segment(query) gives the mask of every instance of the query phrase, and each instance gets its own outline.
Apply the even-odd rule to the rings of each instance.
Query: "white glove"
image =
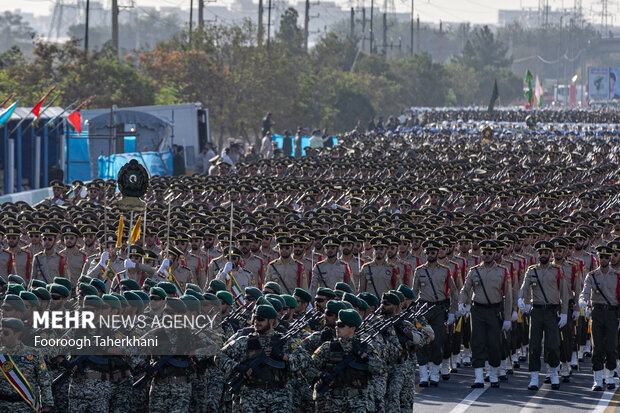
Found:
[[[502,330],[507,331],[511,328],[511,322],[509,321],[504,321],[502,326]]]
[[[523,311],[525,307],[525,306],[523,298],[518,298],[518,308],[519,308]]]
[[[580,312],[576,310],[572,312],[572,320],[575,321],[578,319]]]
[[[466,305],[465,306],[465,314],[469,314],[471,310],[471,306],[472,305],[468,304]]]
[[[98,264],[100,266],[105,270],[107,262],[109,258],[109,253],[106,251],[101,254],[100,260]]]
[[[164,274],[170,265],[170,262],[168,258],[167,258],[162,261],[162,262],[158,271],[160,273]]]
[[[458,313],[461,315],[465,315],[466,313],[464,306],[462,303],[459,303],[458,306]]]
[[[584,301],[580,300],[579,303],[579,305],[580,309],[585,311],[587,308],[587,303]]]
[[[224,267],[223,270],[224,273],[228,273],[232,270],[233,266],[233,264],[231,262],[227,262]]]
[[[523,311],[525,312],[523,313],[529,313],[531,309],[531,304],[526,304]]]
[[[567,315],[565,314],[561,314],[560,317],[558,324],[559,329],[560,328],[563,328],[567,323]]]
[[[447,324],[450,325],[454,323],[455,319],[455,315],[453,313],[449,313],[448,315]]]
[[[511,322],[516,322],[518,318],[518,314],[517,311],[513,311],[511,315]]]
[[[126,259],[124,262],[124,268],[127,269],[135,268],[136,266],[136,264],[130,259]]]

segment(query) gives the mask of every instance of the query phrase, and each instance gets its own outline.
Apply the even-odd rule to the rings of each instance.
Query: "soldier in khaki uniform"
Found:
[[[164,262],[168,259],[169,265],[162,270],[161,267],[159,271],[160,277],[163,273],[167,281],[173,282],[176,286],[177,282],[182,294],[185,290],[186,283],[195,283],[195,279],[191,269],[180,263],[182,254],[181,251],[176,248],[171,246],[168,251],[168,257],[162,263],[162,267],[164,266]]]
[[[44,251],[37,254],[33,257],[32,273],[30,283],[34,279],[39,279],[49,284],[53,282],[54,277],[64,277],[70,279],[70,273],[65,258],[58,254],[55,250],[55,246],[58,230],[55,226],[49,225],[45,225],[41,227],[41,231],[43,238]]]
[[[302,263],[306,269],[313,269],[313,264],[310,258],[304,255],[305,250],[305,246],[309,240],[306,237],[298,234],[294,234],[296,235],[292,235],[293,241],[293,251],[292,258]]]
[[[80,231],[75,226],[69,225],[62,228],[61,230],[65,246],[65,248],[58,253],[65,258],[71,275],[70,280],[74,286],[77,286],[78,279],[82,273],[82,269],[85,264],[87,256],[86,253],[77,248],[77,243],[78,239],[81,235]],[[74,295],[75,291],[71,293]]]
[[[603,368],[607,368],[609,372],[606,378],[607,389],[615,389],[613,373],[616,367],[617,355],[617,341],[619,324],[617,320],[617,311],[620,298],[618,294],[620,286],[620,274],[614,271],[610,266],[611,255],[615,252],[611,246],[598,246],[597,250],[600,263],[599,267],[587,275],[584,282],[584,287],[579,299],[579,305],[584,311],[588,305],[592,308],[591,316],[592,348],[592,365],[594,380],[592,391],[603,391]]]
[[[496,263],[494,259],[495,250],[497,246],[494,241],[488,240],[480,243],[482,254],[483,263],[472,267],[468,272],[464,285],[459,294],[459,312],[466,315],[472,307],[471,313],[472,333],[471,345],[475,378],[472,388],[484,388],[483,368],[487,360],[489,364],[489,379],[492,387],[499,387],[498,374],[498,368],[500,364],[500,347],[501,331],[510,329],[510,319],[502,318],[501,313],[510,314],[512,310],[512,302],[511,281],[507,270]]]
[[[253,286],[262,289],[265,268],[265,264],[261,258],[251,253],[250,246],[255,240],[254,236],[250,233],[246,232],[242,232],[237,235],[237,240],[241,254],[239,265],[244,268],[252,274],[251,286]]]
[[[530,382],[528,386],[528,390],[538,390],[539,386],[538,376],[540,369],[540,359],[542,348],[543,331],[544,332],[545,356],[546,362],[549,366],[549,376],[553,389],[559,389],[559,381],[558,372],[559,366],[560,340],[559,329],[565,326],[567,322],[568,301],[569,297],[568,284],[562,275],[560,268],[550,263],[551,252],[554,245],[548,241],[538,241],[535,246],[539,256],[539,264],[529,267],[527,271],[519,293],[518,307],[523,311],[527,312],[526,305],[531,299],[533,306],[530,319],[529,359]]]
[[[354,288],[350,268],[346,263],[338,259],[338,249],[340,245],[339,239],[335,237],[329,236],[322,240],[325,251],[326,259],[317,263],[312,270],[312,278],[309,293],[314,296],[319,287],[334,289],[337,282],[343,282]]]
[[[273,260],[268,264],[265,278],[265,282],[272,281],[278,283],[287,294],[292,295],[295,288],[299,287],[308,290],[308,281],[306,273],[306,269],[302,263],[292,258],[292,254],[293,238],[286,236],[281,236],[277,240],[280,250],[280,258]]]
[[[204,273],[205,269],[203,260],[200,256],[200,245],[202,241],[202,234],[198,229],[193,229],[188,232],[189,247],[182,251],[184,255],[185,265],[192,270],[196,280],[198,281],[198,276],[200,273]]]
[[[2,277],[6,280],[8,276],[9,272],[9,264],[11,256],[6,250],[0,249],[0,277]],[[4,227],[0,226],[0,245],[2,245],[5,232]]]
[[[399,247],[403,241],[408,242],[406,239],[402,239],[398,236],[388,236],[385,238],[389,241],[389,245],[386,251],[386,261],[397,269],[397,274],[395,283],[397,285],[404,284],[411,287],[413,280],[413,268],[409,263],[400,259],[398,255]]]
[[[372,293],[379,298],[384,293],[397,287],[396,283],[397,269],[386,261],[386,252],[388,245],[388,241],[382,237],[375,237],[370,241],[374,249],[374,260],[363,265],[361,270],[359,291]]]
[[[340,260],[347,264],[351,272],[351,285],[355,293],[358,292],[360,281],[360,272],[362,267],[365,263],[360,254],[354,254],[353,250],[356,243],[358,243],[358,239],[352,234],[343,234],[339,237],[340,245]]]
[[[94,258],[91,262],[87,275],[92,278],[100,279],[107,283],[112,281],[116,277],[118,273],[123,271],[125,267],[123,258],[118,255],[117,241],[115,233],[104,233],[101,231],[97,234],[100,239],[100,244],[102,249],[102,253]]]
[[[124,264],[125,270],[121,271],[118,273],[121,279],[130,279],[137,282],[139,285],[143,285],[145,279],[154,276],[156,272],[155,268],[140,262],[145,255],[145,251],[141,246],[135,245],[130,245],[128,254],[129,258],[125,260]],[[119,287],[118,279],[116,278],[112,281],[111,290],[116,291]]]
[[[10,274],[16,274],[22,276],[27,283],[32,271],[30,269],[32,256],[28,251],[20,248],[19,245],[21,234],[20,228],[10,226],[6,228],[6,235],[8,247],[6,251],[11,255],[8,264],[8,270]]]
[[[222,256],[226,258],[227,262],[222,269],[216,276],[217,279],[226,283],[228,290],[235,296],[242,293],[248,287],[253,287],[252,281],[254,280],[252,273],[239,265],[241,257],[241,251],[235,247],[231,247],[224,250]],[[240,289],[238,292],[233,291],[233,283],[232,279],[233,277]]]
[[[217,277],[217,276],[224,267],[228,259],[229,258],[221,253],[217,258],[211,260],[207,268],[207,280],[205,286],[200,286],[205,290],[207,289],[208,283]],[[219,236],[219,246],[222,251],[226,249],[230,245],[229,236],[228,234],[223,234]],[[233,236],[233,242],[237,239]]]

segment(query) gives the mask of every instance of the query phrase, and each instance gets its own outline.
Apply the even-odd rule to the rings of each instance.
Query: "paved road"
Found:
[[[586,358],[581,367],[581,373],[574,370],[569,383],[561,383],[560,390],[552,391],[549,384],[545,384],[536,392],[527,390],[529,379],[527,364],[522,363],[520,369],[515,370],[515,374],[510,376],[508,382],[500,382],[500,389],[491,389],[487,382],[484,389],[471,389],[470,386],[474,379],[473,368],[460,368],[457,374],[453,373],[449,381],[441,381],[438,388],[417,388],[414,407],[414,413],[438,413],[442,412],[457,413],[487,413],[491,410],[496,413],[529,413],[556,412],[567,413],[587,412],[604,413],[620,411],[620,381],[616,379],[617,389],[600,392],[591,392],[592,378],[590,360]],[[541,374],[541,383],[545,375]]]

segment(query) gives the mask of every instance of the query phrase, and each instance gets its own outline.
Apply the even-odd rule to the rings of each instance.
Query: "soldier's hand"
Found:
[[[448,316],[447,320],[447,324],[450,325],[454,323],[455,319],[455,315],[453,313],[449,313]]]
[[[513,311],[511,315],[511,320],[512,322],[516,322],[518,318],[518,314],[517,311]]]
[[[525,304],[523,298],[518,298],[518,308],[520,308],[523,312],[525,308]]]
[[[576,310],[575,309],[572,313],[572,320],[575,321],[579,318],[579,316],[580,312]]]
[[[502,326],[502,330],[506,331],[510,330],[511,326],[511,322],[507,320],[508,321],[504,321]]]
[[[459,303],[458,306],[458,313],[461,315],[465,315],[465,308],[463,304],[461,303]]]
[[[567,314],[561,314],[560,317],[558,324],[559,329],[560,328],[563,328],[567,323]]]
[[[136,266],[136,264],[128,258],[124,262],[124,268],[127,269],[135,268]]]
[[[584,312],[587,308],[587,303],[585,301],[581,300],[580,299],[579,304],[580,310],[584,310]]]

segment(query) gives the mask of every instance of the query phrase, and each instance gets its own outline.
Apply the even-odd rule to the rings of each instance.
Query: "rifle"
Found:
[[[154,363],[150,364],[144,369],[145,373],[141,378],[134,382],[132,386],[136,391],[140,391],[148,384],[149,384],[154,377],[157,372],[161,377],[166,377],[163,373],[163,368],[168,362],[168,361],[174,357],[173,355],[167,355],[162,357]]]
[[[64,359],[60,364],[60,365],[67,369],[63,372],[52,381],[52,387],[56,388],[70,377],[73,373],[73,369],[77,366],[79,371],[83,373],[83,363],[91,356],[85,355],[81,355],[71,360]]]

